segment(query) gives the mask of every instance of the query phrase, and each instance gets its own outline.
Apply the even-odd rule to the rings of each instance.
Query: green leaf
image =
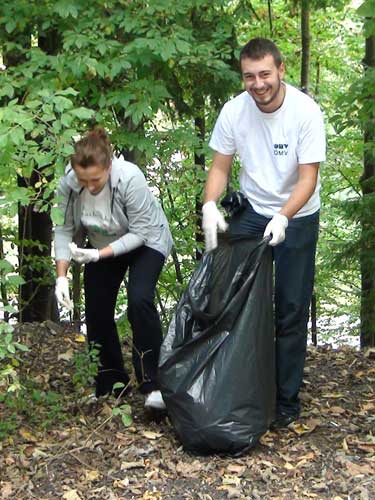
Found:
[[[5,312],[12,313],[16,313],[17,311],[17,309],[10,305],[7,305],[0,308],[0,310],[1,310]]]
[[[16,23],[14,19],[10,19],[5,25],[5,30],[6,28],[7,33],[11,33],[15,30],[16,26]]]
[[[123,413],[129,413],[130,415],[131,411],[131,406],[128,404],[123,404],[119,406],[121,407],[120,408]]]
[[[7,346],[8,352],[13,353],[11,354],[15,354],[16,350],[15,346],[12,344],[8,344]]]
[[[113,389],[123,389],[125,386],[125,384],[121,382],[118,382],[113,385]]]
[[[0,150],[4,150],[3,151],[6,149],[10,142],[9,134],[7,133],[0,135]]]
[[[76,96],[80,93],[79,92],[71,87],[68,88],[57,92],[56,91],[56,95],[68,96]]]
[[[131,415],[127,414],[121,414],[121,418],[124,426],[127,427],[131,426],[133,422],[133,419]]]
[[[66,110],[70,109],[74,106],[71,100],[63,96],[56,96],[53,98],[53,102],[57,111],[62,112]]]
[[[96,45],[96,48],[98,51],[102,56],[106,53],[107,49],[107,44],[103,42]]]
[[[18,286],[25,284],[25,281],[21,276],[17,275],[13,275],[9,276],[9,274],[6,278],[6,281],[9,285]]]
[[[12,98],[14,95],[14,88],[11,84],[7,83],[4,83],[0,88],[0,97],[6,96],[10,98]]]
[[[70,113],[78,118],[82,120],[90,119],[94,114],[94,111],[83,107],[81,107],[74,109],[70,110]]]
[[[360,16],[372,18],[375,16],[375,0],[366,0],[357,10],[357,11]]]
[[[16,342],[15,341],[14,345],[17,349],[23,352],[29,352],[29,349],[26,345]]]
[[[61,122],[64,127],[70,127],[73,120],[73,118],[69,113],[65,113],[61,115]]]
[[[74,17],[72,18],[77,18],[78,14],[78,10],[77,7],[74,2],[72,2],[68,0],[58,0],[54,5],[54,11],[58,13],[62,18],[66,18],[70,16]]]
[[[13,271],[13,267],[11,263],[5,259],[1,259],[0,262],[0,271],[4,273],[14,272]]]
[[[21,127],[17,127],[12,131],[11,135],[11,139],[13,143],[17,146],[20,146],[24,141],[25,140],[24,131]]]
[[[62,210],[60,208],[56,207],[52,207],[51,210],[51,218],[54,225],[62,225],[64,222],[64,214]]]

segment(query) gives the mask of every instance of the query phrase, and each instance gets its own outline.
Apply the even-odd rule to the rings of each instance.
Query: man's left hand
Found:
[[[285,240],[285,231],[288,226],[288,218],[281,214],[277,213],[271,220],[267,225],[263,236],[266,237],[272,234],[272,238],[268,244],[272,246],[275,246],[281,243]]]
[[[97,262],[100,258],[98,249],[86,249],[78,248],[76,244],[74,243],[70,243],[69,246],[72,255],[72,259],[78,263],[81,264],[86,264],[92,262]]]

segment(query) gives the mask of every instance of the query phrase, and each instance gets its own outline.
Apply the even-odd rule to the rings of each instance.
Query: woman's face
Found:
[[[82,187],[86,188],[92,195],[98,194],[103,188],[107,182],[109,177],[111,167],[104,167],[100,165],[95,165],[86,167],[82,167],[79,165],[75,165],[74,169],[79,183]]]

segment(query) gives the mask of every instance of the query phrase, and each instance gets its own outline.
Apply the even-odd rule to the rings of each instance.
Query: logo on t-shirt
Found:
[[[282,143],[284,144],[279,144],[275,143],[273,147],[274,156],[275,155],[283,156],[287,156],[288,154],[288,144]]]

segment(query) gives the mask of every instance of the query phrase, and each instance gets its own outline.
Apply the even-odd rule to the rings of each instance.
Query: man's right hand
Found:
[[[73,310],[73,305],[70,299],[69,288],[69,282],[67,278],[63,276],[61,276],[56,279],[55,292],[55,294],[57,301],[59,305],[65,307],[69,310]]]
[[[213,250],[217,247],[217,230],[225,231],[228,226],[223,216],[218,209],[214,201],[208,201],[203,205],[202,210],[203,217],[202,222],[202,227],[204,232],[205,240],[205,246],[206,252]]]

